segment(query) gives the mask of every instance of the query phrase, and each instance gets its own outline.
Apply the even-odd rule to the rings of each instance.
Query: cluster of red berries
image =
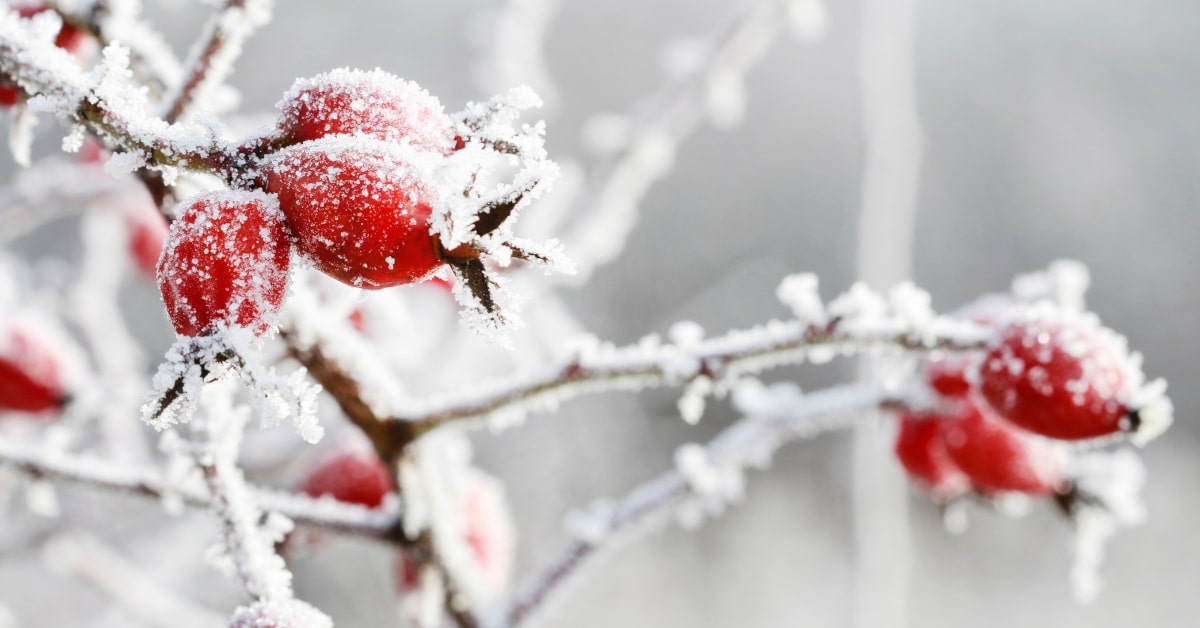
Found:
[[[1063,441],[1090,441],[1159,427],[1145,425],[1147,419],[1170,420],[1166,417],[1149,417],[1164,400],[1136,400],[1142,378],[1136,357],[1129,355],[1121,338],[1099,325],[1091,315],[1069,314],[1043,307],[1034,307],[1002,320],[975,317],[977,323],[995,329],[995,337],[982,353],[923,364],[922,377],[937,401],[933,410],[901,412],[895,451],[905,470],[938,500],[947,501],[973,491],[986,495],[1008,492],[1042,495],[1070,491]]]
[[[222,326],[238,326],[265,333],[285,294],[289,254],[292,249],[322,272],[348,285],[372,290],[428,280],[444,265],[478,268],[479,252],[467,247],[445,252],[430,223],[438,192],[431,169],[464,144],[437,99],[416,85],[383,72],[340,70],[298,82],[281,101],[276,136],[283,147],[263,158],[259,183],[266,193],[224,192],[199,197],[185,203],[158,264],[159,284],[176,332],[191,337],[210,333]]]
[[[89,36],[87,32],[64,21],[62,26],[55,39],[55,46],[77,55],[81,53]],[[23,98],[21,90],[7,78],[0,78],[0,107],[12,107],[18,104]],[[28,18],[51,9],[44,4],[40,3],[18,3],[14,6],[9,7],[14,10],[23,18]]]

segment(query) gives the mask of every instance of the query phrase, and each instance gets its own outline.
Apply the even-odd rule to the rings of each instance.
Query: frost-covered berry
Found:
[[[55,45],[72,53],[78,53],[88,37],[88,33],[64,21],[62,26],[55,39]],[[0,106],[5,107],[16,106],[22,99],[21,90],[13,84],[0,84]],[[12,8],[23,18],[29,18],[50,9],[47,5],[40,3],[19,3]]]
[[[370,72],[346,69],[339,69],[312,78],[297,80],[278,105],[281,115],[278,125],[282,134],[294,144],[335,134],[366,135],[390,142],[406,142],[419,149],[448,154],[455,145],[454,130],[438,99],[414,83],[378,69]]]
[[[151,277],[155,275],[158,261],[169,232],[168,224],[161,214],[150,204],[136,206],[127,212],[126,221],[129,237],[128,245],[130,256],[137,268],[146,275]]]
[[[905,411],[899,414],[899,424],[894,452],[909,476],[923,486],[937,501],[947,501],[970,491],[970,480],[955,464],[947,451],[942,432],[942,416],[935,413],[917,413]]]
[[[394,487],[392,477],[385,465],[376,457],[369,454],[353,452],[341,452],[321,464],[310,472],[300,485],[300,490],[313,497],[328,495],[342,502],[357,504],[372,508],[379,507]]]
[[[973,486],[984,492],[1017,492],[1037,495],[1053,493],[1065,487],[1064,458],[1061,450],[1052,442],[1015,428],[996,416],[979,400],[971,398],[955,405],[952,413],[939,421],[946,450],[951,460],[970,480]]]
[[[495,479],[482,471],[472,470],[464,488],[461,498],[463,520],[465,526],[464,539],[491,594],[498,594],[504,591],[510,578],[515,545],[513,528],[501,486]],[[396,580],[398,590],[402,593],[412,592],[420,586],[419,571],[405,553],[398,553],[396,561]]]
[[[1136,431],[1140,425],[1139,408],[1133,407],[1133,400],[1142,379],[1137,359],[1129,355],[1123,338],[1099,325],[1094,317],[1064,314],[1048,311],[1036,311],[1005,326],[987,353],[980,368],[981,389],[985,398],[1002,417],[1032,432],[1056,439],[1077,440],[1109,435],[1122,431]]]
[[[13,411],[37,414],[60,411],[70,398],[67,383],[67,361],[69,357],[53,334],[33,321],[22,318],[12,318],[0,321],[0,411]]]
[[[283,217],[273,196],[257,192],[221,191],[201,195],[185,202],[171,230],[157,268],[158,284],[171,321],[179,335],[195,337],[211,333],[223,326],[244,327],[258,334],[265,333],[271,326],[284,298],[290,261],[290,240]]]
[[[278,195],[279,203],[296,238],[297,249],[321,271],[351,286],[376,289],[426,280],[443,262],[429,222],[436,190],[409,160],[413,156],[388,143],[364,138],[328,137],[281,150],[267,163],[267,190]]]

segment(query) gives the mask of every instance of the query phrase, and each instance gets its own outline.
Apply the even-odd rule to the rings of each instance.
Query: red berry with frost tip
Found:
[[[70,399],[67,387],[67,355],[58,339],[47,330],[30,320],[19,318],[13,318],[0,322],[0,411],[11,411],[39,414],[61,411]]]
[[[937,501],[947,501],[964,494],[970,490],[970,480],[955,464],[947,451],[942,432],[943,417],[935,413],[917,413],[905,411],[898,415],[899,424],[894,452],[909,476],[923,486]]]
[[[387,468],[378,458],[370,454],[353,452],[340,452],[311,471],[301,484],[300,490],[313,497],[328,495],[340,501],[376,508],[382,504],[386,496],[393,491],[394,486],[392,477]]]
[[[276,154],[266,165],[267,189],[275,194],[293,232],[299,252],[325,274],[353,286],[372,290],[426,280],[443,264],[439,246],[429,224],[436,190],[408,159],[411,155],[383,142],[361,138],[329,137],[285,149]]]
[[[1017,492],[1036,495],[1050,494],[1064,489],[1067,483],[1062,452],[1054,443],[1023,431],[998,418],[980,400],[969,398],[957,405],[940,423],[946,451],[953,462],[970,480],[974,487],[984,492]]]
[[[1005,419],[1034,433],[1061,440],[1079,440],[1112,435],[1122,431],[1135,431],[1142,427],[1144,403],[1133,401],[1143,380],[1137,358],[1129,354],[1123,338],[1099,325],[1094,317],[1062,314],[1052,311],[1036,310],[1006,325],[991,345],[980,367],[981,390],[988,403]]]
[[[438,99],[414,83],[377,69],[370,72],[346,69],[339,69],[312,78],[297,80],[278,105],[281,115],[278,125],[281,133],[294,144],[337,134],[365,135],[389,142],[406,142],[419,149],[446,154],[454,149],[456,140],[453,125],[445,114]]]
[[[168,314],[178,334],[193,337],[209,334],[222,327],[242,327],[263,335],[270,327],[284,299],[289,268],[291,242],[285,223],[274,197],[258,192],[220,191],[201,195],[185,202],[172,228],[157,267],[158,283]]]

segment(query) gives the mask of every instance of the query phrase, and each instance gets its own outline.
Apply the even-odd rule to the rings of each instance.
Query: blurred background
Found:
[[[1068,583],[1070,530],[1048,503],[1019,520],[973,508],[967,533],[948,534],[930,500],[911,489],[909,625],[929,627],[1185,625],[1200,613],[1200,543],[1192,527],[1200,509],[1197,411],[1200,205],[1200,80],[1200,4],[1178,0],[919,0],[915,28],[916,105],[924,136],[913,251],[913,278],[944,312],[984,292],[1005,290],[1014,274],[1035,270],[1058,258],[1079,259],[1092,270],[1088,305],[1146,356],[1147,375],[1167,377],[1176,410],[1176,427],[1146,449],[1148,522],[1115,538],[1104,566],[1105,591],[1094,605],[1073,603]],[[859,76],[861,5],[835,0],[828,4],[828,33],[813,43],[783,33],[748,74],[745,122],[728,131],[705,125],[676,152],[672,173],[651,189],[620,260],[598,269],[587,287],[565,291],[565,300],[584,327],[605,339],[624,344],[681,319],[696,320],[712,333],[787,315],[772,293],[788,272],[816,272],[828,298],[850,286],[856,275],[856,233],[865,155]],[[695,532],[670,527],[610,552],[553,610],[548,626],[775,627],[852,625],[854,590],[849,435],[835,434],[785,448],[767,473],[751,473],[746,501]],[[700,425],[691,428],[678,419],[673,391],[635,395],[610,394],[568,402],[557,415],[534,417],[522,429],[474,436],[477,463],[506,481],[519,535],[518,574],[527,574],[554,557],[567,540],[561,517],[594,497],[615,496],[668,467],[679,443],[705,440],[735,417],[725,404],[714,403]],[[243,110],[269,112],[293,80],[337,67],[382,68],[422,84],[451,110],[500,90],[476,81],[491,16],[503,3],[480,0],[400,2],[346,0],[337,4],[280,2],[274,20],[250,41],[231,81],[244,96]],[[580,132],[595,114],[631,111],[663,81],[664,47],[682,38],[705,37],[735,16],[738,3],[710,0],[560,2],[554,5],[544,43],[546,68],[557,89],[547,113],[549,153],[558,160],[593,164]],[[369,545],[333,540],[339,551],[305,558],[295,566],[298,593],[348,627],[393,625],[390,561]],[[81,594],[78,611],[56,608],[55,576],[33,575],[20,554],[0,563],[0,592],[18,615],[54,617],[35,626],[89,626],[104,596]],[[184,2],[148,3],[147,10],[182,55],[212,7]],[[854,377],[851,363],[768,373],[813,389]],[[152,345],[165,346],[170,334],[160,311],[145,315]],[[26,253],[40,256],[57,247],[52,230],[21,241]],[[142,529],[125,527],[112,533],[133,539]],[[152,304],[152,290],[131,296]],[[193,597],[230,595],[209,590]]]

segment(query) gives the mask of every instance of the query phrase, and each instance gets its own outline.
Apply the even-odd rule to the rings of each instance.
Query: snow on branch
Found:
[[[54,45],[52,36],[59,21],[51,14],[45,19],[24,20],[7,10],[0,14],[0,71],[14,80],[23,90],[32,95],[29,105],[31,111],[52,113],[88,127],[102,136],[109,138],[127,152],[112,157],[106,167],[110,173],[118,174],[144,166],[160,168],[170,184],[178,168],[206,170],[232,183],[243,173],[248,161],[244,151],[215,137],[211,132],[198,132],[191,128],[145,116],[146,94],[130,83],[129,51],[116,43],[105,48],[102,61],[90,72],[84,72],[68,53]]]
[[[223,82],[232,71],[233,63],[241,53],[243,43],[256,31],[270,20],[273,7],[273,0],[227,0],[222,8],[211,18],[188,59],[186,79],[179,86],[177,92],[167,98],[162,117],[169,122],[185,119],[188,112],[198,103],[202,103],[209,92]]]
[[[212,501],[209,492],[198,483],[178,483],[168,480],[159,471],[144,467],[118,464],[78,454],[55,451],[0,440],[0,466],[10,467],[34,478],[73,483],[203,508],[209,507]],[[251,488],[248,493],[259,508],[285,516],[300,525],[379,540],[389,540],[391,531],[398,526],[400,512],[394,507],[370,509],[358,505],[339,502],[329,497],[314,498],[299,494],[262,488]]]
[[[528,579],[494,620],[495,626],[516,627],[534,619],[561,590],[595,558],[619,544],[668,520],[673,512],[684,525],[696,525],[706,516],[719,514],[729,502],[740,499],[743,491],[742,473],[749,468],[766,468],[775,452],[787,442],[853,426],[866,412],[890,405],[894,400],[888,393],[866,385],[850,385],[827,389],[801,396],[796,389],[788,387],[759,390],[734,402],[747,416],[730,425],[705,446],[693,444],[681,446],[676,455],[676,468],[640,485],[617,501],[597,500],[585,511],[568,518],[574,539],[555,560]]]
[[[815,294],[815,277],[800,274],[785,281],[780,292],[799,317],[785,321],[776,321],[706,339],[695,323],[678,323],[670,330],[670,344],[650,335],[637,344],[620,348],[589,338],[577,343],[568,356],[551,365],[454,394],[452,399],[417,402],[397,420],[418,424],[420,432],[448,422],[487,420],[491,427],[502,427],[519,421],[531,411],[552,411],[561,402],[583,394],[666,386],[685,386],[679,409],[688,422],[699,420],[706,395],[723,392],[737,377],[807,360],[819,363],[836,356],[888,350],[921,351],[968,351],[982,348],[992,333],[968,321],[934,315],[928,311],[928,295],[904,283],[891,293],[890,303],[860,284],[829,304],[828,314]]]
[[[167,87],[180,84],[182,76],[182,66],[160,32],[140,17],[141,3],[137,0],[51,0],[46,4],[54,9],[69,23],[90,33],[104,47],[115,41],[130,50],[130,65],[139,83],[147,86],[153,95],[160,96]]]

